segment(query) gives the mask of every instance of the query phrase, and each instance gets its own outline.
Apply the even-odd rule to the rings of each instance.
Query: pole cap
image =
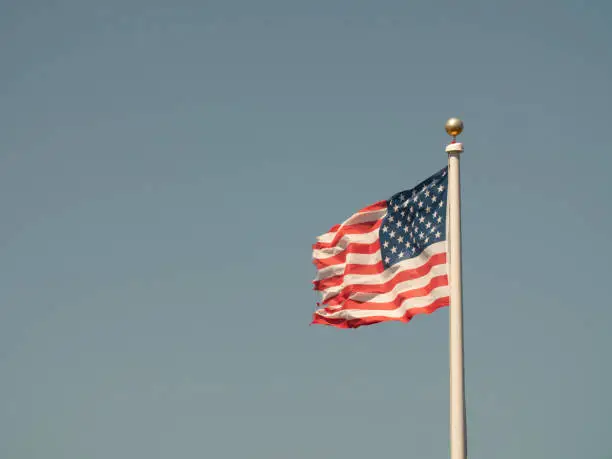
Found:
[[[446,147],[445,151],[450,154],[458,154],[463,152],[464,151],[463,146],[463,144],[459,142],[453,142],[446,146]]]

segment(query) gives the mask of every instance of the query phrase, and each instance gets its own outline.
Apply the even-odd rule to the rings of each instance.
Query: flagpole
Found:
[[[460,155],[463,151],[463,144],[456,142],[456,136],[463,131],[463,122],[457,118],[452,118],[447,121],[445,128],[448,134],[452,136],[454,140],[445,148],[448,155],[448,193],[449,229],[448,239],[449,243],[449,266],[450,298],[449,343],[450,365],[450,459],[466,459],[467,455],[464,362],[463,330],[462,291],[461,225],[460,170]]]

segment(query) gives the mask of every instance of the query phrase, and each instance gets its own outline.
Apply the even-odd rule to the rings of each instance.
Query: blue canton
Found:
[[[430,245],[446,239],[446,221],[447,187],[448,183],[447,168],[445,167],[412,189],[395,194],[392,198],[387,201],[387,213],[383,220],[379,231],[382,259],[385,270],[397,263],[417,256]]]

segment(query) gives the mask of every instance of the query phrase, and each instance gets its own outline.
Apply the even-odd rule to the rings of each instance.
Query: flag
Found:
[[[313,317],[313,324],[322,324],[342,328],[354,328],[386,321],[397,321],[408,322],[417,314],[429,313],[450,304],[447,259],[447,204],[448,168],[445,167],[413,188],[393,195],[390,199],[377,202],[360,210],[341,224],[334,226],[326,233],[318,237],[313,247],[313,262],[317,269],[313,288],[321,293],[322,298]]]

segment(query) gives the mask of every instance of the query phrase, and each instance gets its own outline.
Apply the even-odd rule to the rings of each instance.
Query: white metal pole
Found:
[[[463,144],[454,141],[445,148],[448,155],[448,204],[449,232],[448,236],[449,246],[450,318],[449,332],[450,356],[450,459],[466,459],[467,453],[466,419],[465,402],[463,328],[462,295],[461,225],[460,170],[460,155],[463,151]],[[456,135],[461,132],[463,125],[460,120],[454,119],[460,123],[460,127]]]

